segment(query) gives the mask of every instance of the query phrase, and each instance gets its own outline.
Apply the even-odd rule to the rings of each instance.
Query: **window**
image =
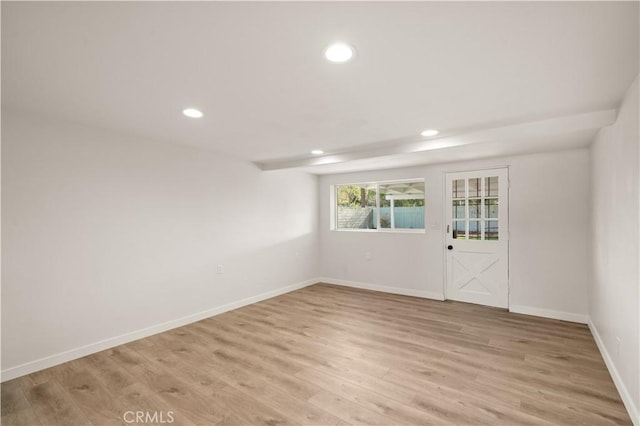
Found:
[[[343,230],[424,230],[425,217],[424,202],[425,189],[424,180],[408,180],[404,181],[380,182],[338,185],[332,187],[334,198],[334,213],[332,217],[332,229]]]
[[[499,205],[498,192],[499,186],[498,177],[485,177],[481,178],[457,179],[452,181],[452,230],[454,239],[469,240],[498,240],[498,226],[499,222],[498,211]]]
[[[375,184],[372,188],[369,184],[355,184],[353,185],[341,185],[336,187],[337,221],[335,226],[339,229],[375,229],[376,222],[374,218],[374,212],[376,208],[376,189]]]

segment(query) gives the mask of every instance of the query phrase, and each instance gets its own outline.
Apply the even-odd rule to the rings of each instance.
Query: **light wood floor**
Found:
[[[266,425],[293,424],[337,425],[352,424],[381,425],[412,424],[592,424],[631,424],[589,330],[583,325],[509,313],[503,310],[456,302],[441,302],[326,285],[316,285],[1,384],[2,386],[2,425],[31,425],[122,424],[125,411],[157,412],[167,422],[169,410],[178,425],[205,424]]]

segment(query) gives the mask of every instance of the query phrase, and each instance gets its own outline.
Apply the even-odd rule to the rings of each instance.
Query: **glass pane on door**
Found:
[[[481,222],[478,220],[470,220],[469,223],[469,239],[472,240],[480,240],[481,238]]]
[[[498,197],[498,191],[499,187],[498,178],[497,176],[495,177],[489,177],[485,178],[485,192],[484,196],[487,197]]]
[[[465,179],[457,179],[452,182],[452,198],[456,199],[457,198],[464,198],[466,197],[465,190]]]
[[[469,184],[469,198],[481,197],[481,178],[472,178],[468,180]]]
[[[485,218],[498,218],[498,199],[485,199],[485,213],[484,211]]]
[[[485,240],[498,240],[499,238],[499,232],[498,221],[486,221],[485,224]]]
[[[465,219],[466,216],[465,211],[465,200],[454,200],[452,201],[453,207],[453,212],[452,217],[455,219]]]
[[[481,200],[479,199],[469,199],[469,218],[481,218]]]
[[[465,226],[466,222],[463,220],[454,220],[452,224],[453,239],[466,239],[466,231]]]

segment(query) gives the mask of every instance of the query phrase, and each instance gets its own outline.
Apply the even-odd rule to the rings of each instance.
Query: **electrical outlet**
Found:
[[[617,336],[615,337],[616,343],[616,356],[620,357],[620,351],[621,341],[619,337]]]
[[[371,252],[365,252],[365,259],[366,261],[370,261],[372,260],[372,256]]]
[[[224,273],[224,268],[222,264],[218,264],[216,270],[217,274],[221,274]]]

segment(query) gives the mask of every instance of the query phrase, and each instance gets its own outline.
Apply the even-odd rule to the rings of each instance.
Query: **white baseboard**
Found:
[[[432,292],[377,285],[323,277],[324,278],[311,279],[203,311],[177,319],[90,344],[2,370],[0,374],[0,383],[9,380],[57,365],[136,340],[189,324],[210,317],[318,283],[324,283],[389,293],[439,300],[444,300],[443,294],[436,292]],[[638,410],[602,341],[595,326],[586,315],[576,314],[531,307],[514,305],[509,308],[511,312],[538,316],[568,321],[588,324],[609,371],[635,426],[640,426],[640,419]]]
[[[142,329],[93,343],[80,347],[42,358],[2,370],[0,374],[0,382],[9,380],[57,365],[136,340],[199,321],[206,318],[277,296],[317,283],[320,280],[315,278],[284,287],[203,311],[180,318]]]
[[[317,279],[323,283],[332,284],[342,286],[376,291],[395,294],[417,297],[439,300],[444,300],[443,294],[438,292],[432,292],[420,290],[407,289],[403,288],[378,285],[352,281],[331,278],[325,277]]]
[[[445,300],[442,293],[385,286],[325,277],[318,278],[323,283],[383,292],[438,300]],[[588,320],[587,315],[564,312],[519,305],[513,305],[508,309],[511,312],[542,317],[561,320],[578,323],[587,324]]]
[[[640,412],[624,383],[612,359],[605,346],[603,341],[591,319],[589,317],[588,325],[607,367],[615,385],[628,412],[635,426],[640,426]]]
[[[588,323],[588,316],[583,314],[579,314],[533,307],[520,305],[509,305],[509,312],[542,317],[586,324]]]

